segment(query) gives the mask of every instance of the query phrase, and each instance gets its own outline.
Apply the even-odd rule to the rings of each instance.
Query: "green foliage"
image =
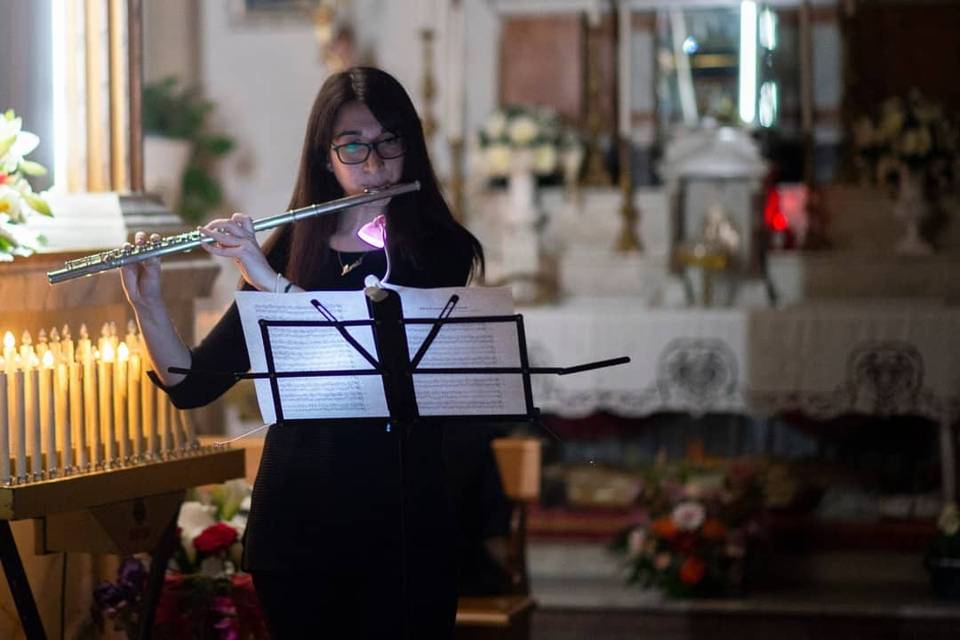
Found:
[[[197,88],[178,88],[179,81],[174,77],[168,77],[160,81],[147,85],[143,92],[143,125],[145,133],[191,141],[192,147],[191,158],[181,179],[181,200],[173,206],[184,222],[195,224],[202,221],[223,202],[223,191],[213,171],[216,161],[234,149],[234,139],[222,134],[210,132],[208,128],[208,119],[215,107],[213,103],[203,98]]]

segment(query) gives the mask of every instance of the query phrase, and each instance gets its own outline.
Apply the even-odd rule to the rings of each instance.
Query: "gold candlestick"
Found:
[[[433,70],[433,45],[434,31],[430,28],[423,28],[419,32],[423,48],[423,62],[422,89],[423,105],[421,111],[421,117],[425,140],[428,148],[436,129],[436,122],[433,114],[432,105],[436,91]]]
[[[635,207],[633,198],[634,194],[632,170],[632,146],[629,139],[621,137],[619,147],[620,169],[619,184],[622,201],[620,210],[621,218],[621,229],[614,249],[621,252],[638,252],[643,248],[637,230],[638,213]]]
[[[600,144],[600,138],[603,128],[603,116],[601,112],[602,95],[600,55],[600,41],[603,25],[602,20],[593,25],[587,18],[586,100],[586,165],[583,183],[592,186],[609,186],[611,182],[610,176],[606,168]]]
[[[465,220],[464,199],[464,172],[463,168],[464,142],[462,138],[449,139],[451,160],[450,194],[453,207],[453,214],[455,219],[462,224]]]

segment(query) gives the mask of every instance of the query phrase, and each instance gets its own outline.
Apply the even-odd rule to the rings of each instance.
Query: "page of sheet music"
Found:
[[[415,374],[414,381],[421,416],[526,414],[521,375],[453,374]],[[354,376],[281,379],[279,383],[283,413],[286,419],[325,419],[347,417],[385,417],[389,415],[380,376]],[[281,294],[241,291],[236,296],[253,372],[268,370],[258,320],[324,320],[309,301],[317,298],[339,321],[369,318],[363,291],[321,291]],[[443,325],[419,366],[424,367],[515,367],[520,365],[515,323]],[[270,340],[276,371],[368,369],[372,367],[333,327],[270,327]],[[437,318],[453,293],[460,297],[451,317],[513,315],[513,302],[509,288],[458,288],[424,289],[398,287],[405,318]],[[277,421],[269,380],[256,380],[257,398],[265,424]],[[428,324],[407,325],[408,347],[412,359],[432,327]],[[348,331],[375,359],[377,355],[370,327],[349,327]]]
[[[489,375],[415,374],[414,380],[420,414],[424,416],[526,414],[521,375]],[[520,367],[515,323],[476,323],[443,325],[419,366],[428,368],[451,367]],[[512,295],[508,287],[484,287],[419,289],[398,287],[405,318],[437,318],[452,294],[459,295],[459,300],[450,317],[509,315],[514,313]],[[415,355],[432,325],[407,325],[408,346],[411,356]]]
[[[348,417],[387,417],[389,413],[380,375],[334,377],[288,378],[279,380],[282,411],[286,419],[324,419]],[[317,299],[339,320],[369,319],[365,296],[362,291],[333,291],[278,294],[249,291],[238,291],[236,297],[253,372],[267,371],[263,342],[258,321],[262,319],[324,321],[323,317],[311,304],[311,299]],[[270,327],[270,342],[276,371],[287,371],[350,369],[368,370],[373,367],[332,327]],[[277,421],[269,380],[257,379],[255,383],[260,410],[265,424]],[[348,332],[375,358],[377,357],[371,327],[347,327]]]

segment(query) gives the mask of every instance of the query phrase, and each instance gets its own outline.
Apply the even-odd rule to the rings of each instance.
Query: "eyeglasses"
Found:
[[[373,143],[353,142],[332,146],[339,160],[344,164],[363,164],[368,158],[371,151],[375,151],[381,159],[386,160],[392,159],[402,156],[405,151],[405,146],[401,137],[393,136]]]

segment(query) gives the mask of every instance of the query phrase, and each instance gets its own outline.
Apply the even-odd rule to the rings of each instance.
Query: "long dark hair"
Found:
[[[483,274],[484,260],[481,245],[472,234],[455,221],[441,193],[428,155],[421,122],[407,93],[395,78],[380,69],[368,67],[354,67],[328,77],[315,99],[308,121],[297,180],[288,208],[297,208],[335,199],[345,195],[328,164],[335,119],[340,108],[353,100],[365,104],[385,129],[401,136],[406,144],[401,182],[420,181],[421,190],[392,199],[387,207],[388,249],[393,257],[401,256],[415,265],[433,241],[464,247],[471,253],[474,275]],[[336,216],[324,216],[305,220],[280,228],[263,246],[269,256],[277,245],[289,242],[289,252],[286,264],[273,266],[284,267],[284,275],[290,280],[308,288],[322,263],[330,258],[329,239],[336,230]]]

